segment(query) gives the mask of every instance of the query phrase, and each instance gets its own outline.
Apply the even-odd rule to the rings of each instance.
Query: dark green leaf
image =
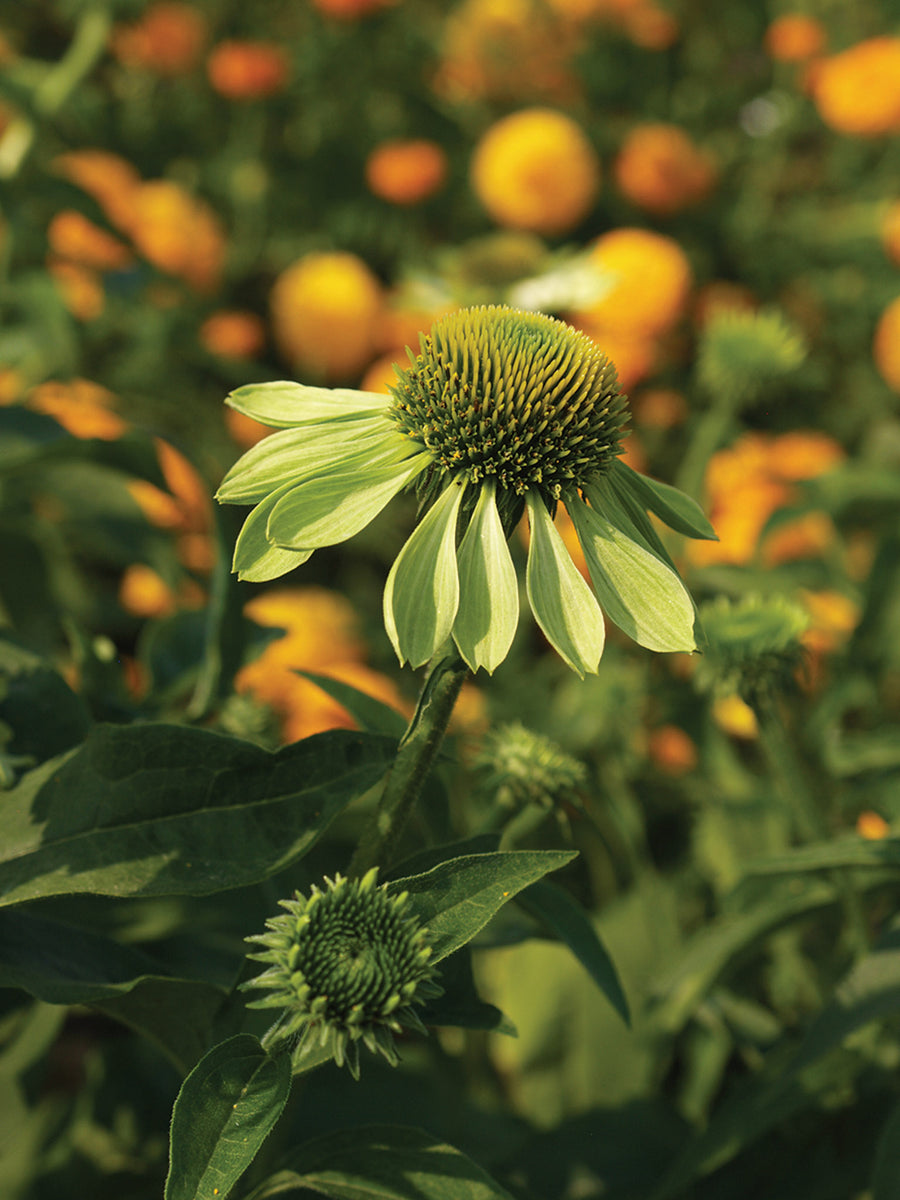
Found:
[[[439,983],[444,990],[441,995],[429,1001],[419,1014],[424,1024],[431,1026],[448,1026],[487,1030],[516,1037],[516,1028],[499,1008],[482,1000],[477,994],[471,964],[471,952],[468,946],[463,948],[442,961]]]
[[[84,892],[121,896],[187,894],[199,895],[244,886],[282,870],[308,851],[339,812],[378,781],[392,757],[392,742],[370,735],[339,730],[317,735],[272,754],[246,742],[191,727],[150,724],[130,727],[96,725],[83,746],[28,773],[16,787],[0,798],[0,816],[5,834],[0,850],[0,903],[9,904],[46,896]]]
[[[871,1200],[895,1200],[900,1194],[900,1103],[892,1110],[883,1126],[876,1153],[871,1184]]]
[[[0,635],[0,720],[12,730],[12,736],[8,749],[15,754],[32,757],[37,764],[74,747],[86,737],[91,723],[90,716],[82,700],[48,662],[15,641],[8,635]]]
[[[274,1057],[265,1053],[256,1038],[245,1033],[224,1041],[208,1052],[184,1081],[173,1108],[170,1144],[170,1166],[164,1192],[165,1200],[224,1200],[251,1162],[278,1119],[287,1100],[291,1084],[290,1056],[285,1054]]]

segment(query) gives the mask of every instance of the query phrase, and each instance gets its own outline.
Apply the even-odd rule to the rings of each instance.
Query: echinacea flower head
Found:
[[[698,664],[694,679],[699,689],[719,696],[737,693],[751,708],[760,701],[790,690],[806,655],[801,638],[810,625],[809,614],[801,605],[786,597],[778,595],[765,596],[753,594],[734,600],[723,595],[701,605],[700,615],[703,631],[703,655]]]
[[[246,939],[264,948],[247,956],[268,965],[267,969],[241,987],[263,989],[267,994],[249,1003],[250,1008],[279,1008],[282,1014],[261,1040],[266,1050],[288,1043],[296,1066],[309,1050],[327,1049],[339,1067],[346,1063],[354,1077],[359,1078],[359,1042],[394,1065],[400,1061],[392,1035],[406,1028],[426,1032],[414,1006],[441,994],[427,931],[408,910],[408,893],[389,893],[385,885],[377,886],[377,867],[360,879],[326,878],[324,891],[313,885],[308,898],[297,892],[292,899],[279,901],[285,912],[266,921],[267,932]]]
[[[284,431],[269,436],[242,456],[224,479],[217,496],[222,502],[254,504],[236,545],[234,567],[244,580],[272,580],[306,561],[316,549],[340,543],[360,531],[402,490],[416,486],[421,518],[389,571],[384,598],[385,626],[400,660],[420,667],[452,640],[467,665],[492,671],[507,656],[519,619],[518,585],[508,539],[525,512],[531,525],[525,587],[535,619],[559,655],[579,674],[596,671],[605,641],[602,609],[624,631],[647,648],[674,651],[694,650],[692,602],[647,515],[648,510],[679,532],[692,537],[716,537],[696,503],[674,489],[636,473],[619,459],[627,411],[614,366],[591,338],[555,318],[505,307],[488,306],[454,311],[436,321],[388,395],[277,382],[240,388],[228,398],[233,408]],[[593,592],[575,566],[552,519],[561,501],[571,517],[588,566]]]

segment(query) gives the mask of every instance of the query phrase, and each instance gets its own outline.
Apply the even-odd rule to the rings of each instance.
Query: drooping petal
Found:
[[[246,385],[235,390],[226,398],[226,403],[234,409],[264,424],[276,427],[290,427],[323,421],[331,422],[371,415],[385,410],[392,401],[392,397],[387,394],[361,392],[349,389],[334,389],[314,387],[288,381],[272,381],[263,383]]]
[[[694,610],[690,595],[678,575],[645,548],[628,537],[573,494],[565,497],[565,504],[574,524],[601,608],[627,634],[646,648],[657,651],[691,651],[696,648],[693,634]]]
[[[673,572],[677,569],[645,510],[627,490],[616,491],[606,477],[586,486],[582,491],[592,508],[628,537],[668,566]]]
[[[313,551],[287,549],[274,545],[267,539],[266,528],[269,516],[276,503],[289,489],[290,485],[275,492],[259,503],[247,517],[235,544],[233,568],[241,580],[252,582],[264,582],[280,577],[309,559]]]
[[[718,536],[698,504],[689,496],[675,487],[650,478],[636,471],[621,460],[615,460],[608,475],[616,492],[627,491],[643,508],[651,511],[673,530],[691,538],[709,540],[718,540]]]
[[[420,454],[400,462],[372,465],[363,457],[345,461],[341,470],[331,471],[291,488],[277,501],[268,520],[267,537],[277,545],[292,549],[315,549],[340,543],[353,536],[370,523],[394,496],[432,461],[428,454]]]
[[[391,568],[384,592],[384,617],[386,629],[402,666],[407,660],[415,668],[429,661],[451,634],[459,603],[459,582],[456,553],[456,525],[465,485],[454,482],[444,491],[412,533]]]
[[[402,457],[412,449],[411,443],[386,419],[377,416],[287,429],[268,436],[245,452],[227,473],[216,494],[218,501],[229,503],[256,503],[272,491],[290,482],[298,484],[321,473],[341,469],[344,460],[354,459],[364,452],[374,460],[383,456]]]
[[[460,596],[453,636],[461,655],[473,671],[483,666],[490,674],[505,659],[516,631],[519,613],[518,588],[515,570],[497,508],[493,482],[483,484],[471,519],[457,554]]]
[[[533,613],[545,635],[566,663],[580,675],[597,671],[605,640],[605,628],[602,614],[593,593],[575,566],[562,539],[541,499],[530,491],[526,496],[530,527],[530,542],[526,574],[527,592]]]

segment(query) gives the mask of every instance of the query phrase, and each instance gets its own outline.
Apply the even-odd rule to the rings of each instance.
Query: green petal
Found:
[[[253,582],[265,582],[279,577],[308,560],[313,551],[287,549],[273,545],[266,537],[266,528],[269,516],[275,504],[288,491],[289,485],[272,494],[255,507],[246,520],[235,544],[233,568],[241,580]]]
[[[457,553],[460,595],[459,607],[453,629],[453,636],[463,658],[473,671],[483,666],[490,673],[506,658],[516,630],[519,610],[516,574],[497,508],[493,482],[483,484],[467,530]]]
[[[610,480],[615,490],[620,491],[624,490],[633,497],[642,508],[650,510],[673,530],[691,538],[718,541],[718,536],[698,504],[689,496],[672,486],[650,478],[637,472],[620,460],[615,460],[609,473]]]
[[[292,487],[277,501],[269,518],[267,532],[269,540],[282,547],[302,550],[334,545],[352,537],[372,521],[396,493],[433,461],[429,454],[420,454],[411,459],[373,466],[365,455],[344,462],[342,468]]]
[[[528,597],[536,620],[548,639],[566,663],[580,675],[596,672],[604,646],[605,632],[603,617],[595,597],[574,564],[542,500],[530,491],[526,496],[531,534],[526,576]]]
[[[693,634],[694,610],[691,598],[678,575],[646,549],[631,539],[589,507],[576,495],[566,496],[565,503],[574,524],[601,607],[620,628],[641,645],[655,651],[691,651],[696,648]]]
[[[286,483],[298,484],[319,474],[340,468],[344,460],[356,458],[364,452],[374,461],[385,454],[395,459],[409,453],[412,445],[386,418],[376,416],[286,430],[266,437],[242,455],[225,476],[216,494],[217,501],[229,503],[255,503]]]
[[[274,381],[240,387],[227,396],[226,403],[232,408],[264,424],[276,427],[290,427],[313,422],[343,420],[369,415],[385,410],[392,400],[391,395],[362,392],[349,389],[332,389],[312,387],[288,381]]]
[[[384,614],[385,626],[401,664],[407,661],[415,668],[430,660],[451,634],[459,600],[459,582],[456,554],[456,530],[459,508],[465,488],[464,484],[452,483],[441,495],[412,533],[391,568],[384,592]]]
[[[607,476],[585,487],[583,491],[592,508],[631,540],[637,543],[677,573],[677,569],[644,509],[627,490],[615,492]]]

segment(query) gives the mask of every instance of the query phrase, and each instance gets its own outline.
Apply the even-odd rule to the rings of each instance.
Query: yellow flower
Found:
[[[860,813],[856,822],[856,831],[860,837],[869,840],[879,840],[889,836],[891,831],[889,823],[879,814],[871,810],[867,810]]]
[[[713,701],[712,708],[713,719],[719,727],[730,736],[744,740],[750,740],[756,738],[758,731],[757,719],[753,710],[736,692],[728,695],[716,697]]]
[[[506,227],[550,235],[564,234],[574,228],[591,210],[600,185],[600,165],[595,150],[580,127],[564,113],[546,108],[531,108],[518,111],[494,123],[478,142],[471,161],[470,178],[475,193],[494,221]]]
[[[882,36],[865,40],[819,62],[812,80],[813,98],[823,121],[837,132],[863,136],[878,136],[900,131],[900,37]]]
[[[94,269],[80,264],[48,256],[47,271],[53,280],[63,304],[74,317],[81,321],[93,321],[103,312],[105,305],[105,292],[102,279]]]

